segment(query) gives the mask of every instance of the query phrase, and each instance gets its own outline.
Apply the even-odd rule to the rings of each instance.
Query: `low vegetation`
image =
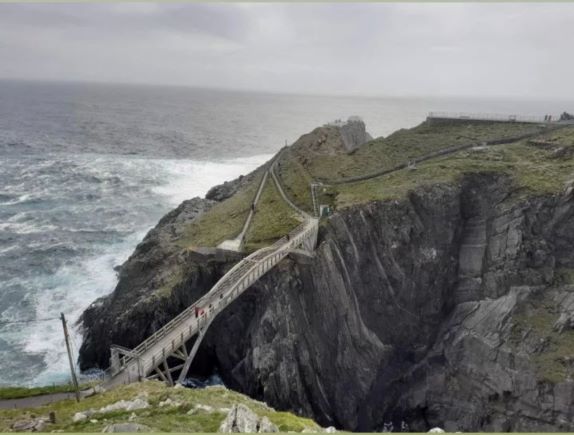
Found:
[[[415,128],[400,130],[385,138],[379,138],[366,143],[350,153],[345,152],[336,127],[319,128],[304,136],[287,150],[280,158],[277,171],[286,192],[294,203],[308,212],[313,212],[310,184],[312,180],[322,180],[326,184],[318,189],[320,204],[326,204],[337,210],[370,201],[400,199],[411,190],[433,184],[457,182],[464,174],[475,172],[494,172],[507,174],[514,180],[517,197],[550,193],[560,191],[574,176],[574,127],[548,132],[538,125],[515,123],[469,122],[425,122]],[[262,173],[255,180],[232,197],[216,206],[190,226],[180,243],[183,247],[198,246],[215,246],[223,240],[233,238],[240,232]],[[267,245],[282,236],[297,224],[296,216],[281,199],[270,178],[252,225],[247,235],[246,246],[248,251]],[[332,180],[373,173],[391,168],[444,148],[474,143],[477,147],[419,163],[415,169],[406,169],[364,181],[347,184],[328,184]],[[511,144],[480,146],[486,141],[509,138],[539,133],[538,137],[521,140]]]
[[[74,391],[73,385],[65,384],[61,385],[57,385],[36,387],[0,387],[0,400],[15,399],[38,396],[48,394],[72,392]]]
[[[272,178],[273,177],[269,177],[263,191],[256,209],[256,211],[250,227],[246,235],[245,244],[245,249],[249,252],[271,244],[284,235],[299,225],[301,221],[298,217],[296,212],[282,199]]]
[[[313,204],[310,187],[312,178],[299,161],[291,156],[291,152],[287,151],[280,160],[277,169],[277,173],[282,181],[286,193],[295,205],[310,213],[313,213]]]
[[[260,168],[256,177],[246,186],[234,195],[227,199],[216,205],[198,219],[188,226],[184,234],[178,242],[180,246],[185,248],[196,247],[214,247],[225,240],[232,239],[236,237],[241,231],[250,210],[250,208],[265,170],[264,168]]]
[[[149,426],[153,431],[166,432],[216,432],[231,407],[236,404],[244,404],[261,417],[266,416],[282,431],[302,432],[305,428],[315,430],[319,428],[314,421],[285,412],[278,412],[264,404],[221,386],[202,389],[169,388],[156,380],[119,387],[113,390],[87,398],[78,403],[72,400],[66,400],[38,408],[22,409],[0,410],[0,432],[8,432],[14,422],[49,414],[52,410],[56,416],[56,423],[47,425],[45,431],[82,432],[101,432],[108,424],[130,422]],[[74,414],[92,409],[96,410],[123,400],[132,400],[139,397],[150,403],[148,408],[131,411],[118,410],[104,413],[95,413],[85,420],[73,422]],[[169,398],[171,403],[160,407],[160,402],[164,402]]]
[[[550,383],[559,383],[574,375],[571,362],[572,352],[574,348],[574,330],[568,328],[561,332],[557,331],[554,326],[559,317],[559,313],[556,304],[547,293],[542,295],[522,305],[513,318],[513,325],[511,341],[515,343],[523,341],[525,336],[528,336],[528,340],[533,343],[537,343],[537,348],[533,350],[531,357],[535,365],[538,378]]]

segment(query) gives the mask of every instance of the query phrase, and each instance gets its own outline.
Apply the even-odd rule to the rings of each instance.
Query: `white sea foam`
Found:
[[[184,200],[198,196],[203,197],[211,187],[222,182],[232,180],[240,176],[250,172],[272,157],[272,155],[257,155],[252,157],[218,161],[219,162],[184,160],[169,160],[157,161],[169,175],[173,179],[168,184],[162,185],[153,189],[155,192],[168,198],[172,205],[177,205]]]
[[[212,186],[248,173],[269,159],[271,155],[260,155],[252,157],[213,162],[186,160],[138,159],[99,158],[90,162],[90,170],[98,173],[98,178],[111,177],[119,172],[129,174],[121,179],[124,187],[133,183],[149,183],[149,200],[162,202],[157,205],[167,211],[186,199],[204,195]],[[54,275],[38,277],[30,286],[41,290],[34,293],[33,302],[36,318],[54,318],[64,311],[72,326],[91,302],[111,292],[118,281],[113,267],[124,262],[144,235],[157,222],[149,220],[145,227],[134,228],[131,235],[117,243],[109,245],[94,256],[81,258],[76,263],[63,265]],[[7,339],[19,341],[25,352],[43,356],[45,369],[32,379],[28,379],[25,383],[39,385],[64,381],[69,378],[69,368],[63,345],[63,338],[60,321],[27,324]],[[76,356],[81,342],[81,334],[73,327],[73,345]],[[144,201],[141,195],[133,201]]]

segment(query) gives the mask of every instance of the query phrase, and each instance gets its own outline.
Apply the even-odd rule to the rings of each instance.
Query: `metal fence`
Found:
[[[429,112],[428,117],[438,119],[452,119],[484,121],[511,122],[540,123],[552,122],[553,121],[557,121],[548,116],[535,116],[513,115],[489,113],[476,113],[454,112]]]

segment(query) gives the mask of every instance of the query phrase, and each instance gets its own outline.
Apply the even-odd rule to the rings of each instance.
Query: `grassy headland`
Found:
[[[235,404],[243,404],[247,406],[260,417],[266,416],[282,431],[300,432],[305,429],[318,429],[318,425],[311,420],[286,412],[278,412],[264,404],[222,387],[209,387],[204,389],[170,388],[156,380],[119,387],[107,392],[90,397],[77,403],[73,400],[66,400],[36,408],[0,410],[0,432],[8,432],[14,422],[36,416],[48,415],[52,410],[56,415],[56,423],[47,425],[46,431],[80,432],[101,432],[105,426],[115,423],[131,422],[145,425],[157,432],[216,432],[231,407]],[[91,409],[97,410],[122,400],[134,400],[137,396],[150,403],[148,408],[131,411],[119,410],[102,413],[96,412],[86,420],[74,422],[73,418],[76,413]],[[166,399],[171,399],[171,405],[160,406]]]

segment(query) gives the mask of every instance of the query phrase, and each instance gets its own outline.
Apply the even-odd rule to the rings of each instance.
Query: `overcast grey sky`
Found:
[[[0,78],[121,82],[200,86],[299,93],[366,95],[445,95],[514,96],[571,99],[574,95],[574,3],[474,4],[371,3],[263,4],[224,3],[220,4],[184,3],[119,3],[113,4],[0,4]]]

